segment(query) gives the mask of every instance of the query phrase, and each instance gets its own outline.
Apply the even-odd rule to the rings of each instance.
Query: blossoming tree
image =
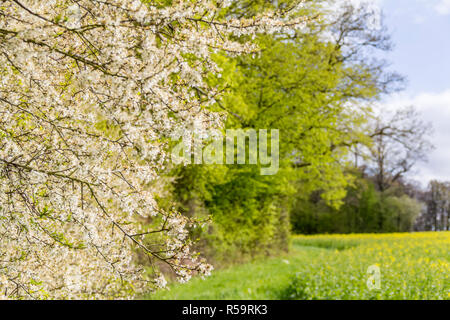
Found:
[[[262,32],[274,32],[305,25],[308,19],[291,15],[301,3],[294,4],[282,12],[269,12],[263,15],[243,19],[222,14],[233,1],[190,0],[174,0],[168,5],[136,0],[0,0],[0,296],[11,298],[128,298],[141,290],[164,285],[165,281],[155,268],[151,277],[144,277],[143,269],[133,262],[136,250],[143,252],[151,262],[165,263],[184,281],[195,273],[207,274],[212,268],[189,250],[190,245],[185,226],[195,223],[175,212],[166,212],[157,207],[151,186],[166,163],[167,139],[173,132],[197,127],[206,128],[221,126],[221,116],[207,110],[219,93],[204,82],[206,74],[221,72],[209,56],[220,49],[233,55],[257,49],[241,37]],[[142,227],[138,217],[150,218],[152,227]]]

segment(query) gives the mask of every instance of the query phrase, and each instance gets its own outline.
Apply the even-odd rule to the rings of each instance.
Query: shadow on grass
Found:
[[[356,247],[360,245],[361,244],[355,241],[345,241],[339,242],[331,240],[302,240],[294,239],[293,242],[293,246],[296,247],[312,247],[331,250],[336,250],[341,251],[350,249]]]

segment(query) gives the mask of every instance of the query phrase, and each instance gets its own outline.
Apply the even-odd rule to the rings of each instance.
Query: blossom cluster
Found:
[[[287,28],[301,27],[308,21],[301,17],[293,20],[271,13],[248,19],[216,18],[232,1],[186,1],[174,0],[169,7],[137,0],[0,0],[0,295],[9,298],[127,298],[142,290],[165,285],[166,281],[155,268],[153,276],[145,277],[142,267],[135,263],[136,250],[143,252],[152,264],[166,263],[182,281],[198,273],[208,274],[212,268],[191,251],[186,226],[195,223],[176,212],[167,212],[158,207],[152,187],[167,162],[167,138],[175,131],[188,131],[200,123],[203,129],[221,127],[223,116],[207,110],[220,93],[205,82],[206,74],[221,72],[210,57],[213,52],[222,51],[238,54],[257,50],[252,43],[237,40],[240,36],[266,32],[279,32]]]

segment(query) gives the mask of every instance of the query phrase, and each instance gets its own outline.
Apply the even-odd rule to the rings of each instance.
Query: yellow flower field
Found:
[[[450,232],[432,233],[364,235],[331,235],[309,236],[294,236],[294,247],[309,246],[329,249],[321,252],[318,257],[312,260],[309,268],[298,272],[295,279],[287,292],[290,298],[323,299],[450,299]],[[370,266],[379,272],[379,278],[374,279],[377,275],[368,272]],[[378,288],[376,288],[374,280],[378,281]],[[374,285],[367,284],[372,280]],[[366,282],[360,281],[365,278]]]

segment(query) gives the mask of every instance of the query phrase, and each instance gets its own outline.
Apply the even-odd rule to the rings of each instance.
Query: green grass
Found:
[[[243,265],[237,265],[225,270],[218,270],[206,279],[196,278],[185,284],[171,284],[168,290],[162,290],[144,298],[151,299],[192,300],[214,299],[220,300],[233,299],[395,299],[450,299],[449,277],[450,273],[450,233],[431,233],[376,235],[369,235],[294,237],[290,253],[276,258],[262,259]],[[367,268],[372,265],[379,266],[381,273],[381,290],[369,290],[366,283],[368,279]]]

